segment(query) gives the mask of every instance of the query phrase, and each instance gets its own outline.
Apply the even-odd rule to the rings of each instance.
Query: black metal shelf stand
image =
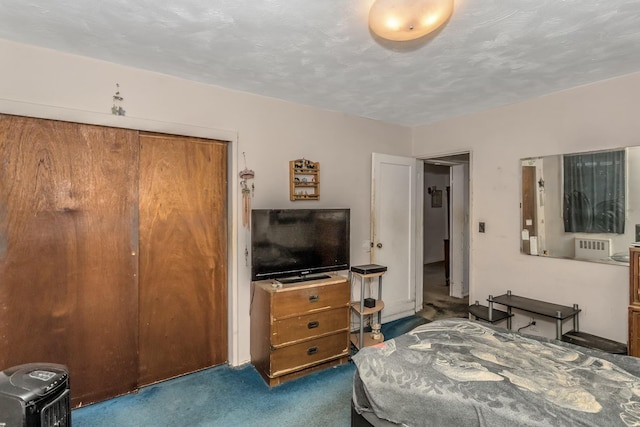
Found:
[[[563,321],[572,317],[573,323],[573,331],[579,332],[579,314],[581,310],[576,303],[571,306],[565,306],[534,299],[513,295],[510,290],[507,293],[496,297],[491,296],[487,299],[489,306],[489,313],[492,312],[494,304],[502,305],[507,307],[507,328],[511,331],[512,315],[513,308],[546,317],[553,318],[556,320],[556,339],[561,340],[562,336]]]

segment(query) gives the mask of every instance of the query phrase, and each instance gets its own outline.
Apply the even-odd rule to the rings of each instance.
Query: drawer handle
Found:
[[[317,295],[312,295],[308,297],[310,303],[311,302],[317,302],[319,300],[319,296]]]
[[[318,327],[319,326],[319,322],[317,321],[312,321],[308,323],[308,329],[313,329]]]
[[[313,355],[317,353],[318,352],[318,348],[319,347],[316,346],[312,347],[307,350],[307,354],[309,355]]]

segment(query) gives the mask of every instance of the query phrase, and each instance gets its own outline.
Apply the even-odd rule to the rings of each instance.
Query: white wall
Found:
[[[414,129],[414,156],[429,157],[467,150],[471,150],[471,243],[470,300],[485,301],[488,295],[499,295],[510,289],[515,294],[567,305],[578,303],[583,310],[580,316],[580,330],[623,342],[627,340],[628,268],[624,267],[577,261],[520,255],[520,212],[521,180],[519,159],[553,154],[640,145],[640,73],[585,86],[517,104]],[[544,321],[540,326],[540,334],[554,336],[552,324]],[[523,326],[530,318],[516,317],[514,326]],[[486,233],[480,235],[477,223],[486,221]]]
[[[0,40],[0,56],[3,64],[0,82],[0,113],[14,114],[223,139],[233,141],[234,160],[230,179],[233,184],[231,200],[235,209],[232,222],[237,232],[230,243],[231,255],[237,259],[237,269],[231,271],[230,304],[230,362],[236,365],[250,359],[249,344],[250,273],[243,253],[250,243],[249,235],[241,225],[240,201],[237,172],[245,167],[241,153],[246,152],[247,166],[255,171],[255,197],[252,201],[254,208],[351,207],[351,260],[353,264],[369,263],[369,254],[362,246],[362,242],[370,238],[370,206],[371,152],[401,155],[410,155],[411,131],[406,128],[197,83],[154,73],[34,47]],[[288,161],[301,157],[321,162],[321,201],[289,201],[288,186]],[[127,117],[117,117],[109,114],[117,82],[120,86]],[[226,58],[211,58],[222,62]]]

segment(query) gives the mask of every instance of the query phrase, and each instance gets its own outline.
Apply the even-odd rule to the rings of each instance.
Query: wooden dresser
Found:
[[[629,333],[628,342],[628,354],[631,356],[640,357],[640,269],[640,248],[631,247],[629,260],[630,264],[630,281],[629,286],[630,304],[628,309],[629,317],[629,322],[628,329]]]
[[[251,361],[261,375],[270,386],[328,367],[346,363],[349,355],[349,328],[350,286],[347,278],[331,274],[331,278],[276,286],[271,280],[254,282],[251,310]]]

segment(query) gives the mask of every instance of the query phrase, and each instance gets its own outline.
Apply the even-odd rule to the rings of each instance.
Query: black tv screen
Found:
[[[259,209],[251,212],[251,269],[252,280],[299,277],[332,271],[345,270],[349,268],[350,256],[350,209]]]

